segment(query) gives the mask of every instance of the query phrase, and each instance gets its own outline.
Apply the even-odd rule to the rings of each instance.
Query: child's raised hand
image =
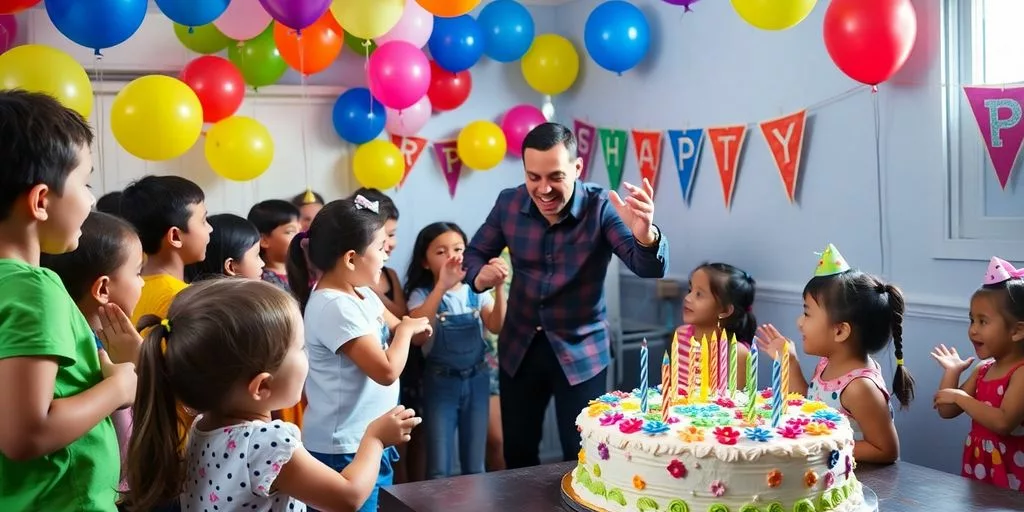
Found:
[[[942,405],[957,405],[956,401],[960,397],[967,397],[971,396],[964,391],[958,388],[945,388],[938,391],[935,396],[933,406],[936,407]]]
[[[427,333],[428,337],[432,332],[432,327],[428,318],[424,317],[416,318],[404,316],[395,331],[404,329],[409,331],[409,336],[415,336],[421,333]]]
[[[966,360],[962,359],[955,348],[948,348],[943,344],[941,344],[931,351],[931,357],[936,360],[941,367],[947,372],[954,372],[958,375],[970,367],[975,360],[975,357],[968,357]]]
[[[408,409],[403,406],[399,405],[370,423],[366,430],[366,434],[379,439],[386,447],[410,441],[411,431],[422,422],[422,418],[416,416],[414,409]]]
[[[766,353],[774,359],[778,359],[778,357],[784,349],[787,339],[771,324],[765,324],[757,328],[755,337],[760,351]],[[789,355],[796,355],[795,350],[795,344],[790,343]]]
[[[452,255],[441,268],[438,278],[438,286],[447,291],[465,279],[466,272],[463,266],[463,259],[461,255]]]
[[[143,339],[131,323],[130,319],[118,305],[111,303],[99,307],[99,318],[102,326],[96,333],[112,361],[116,363],[137,363],[140,349]]]
[[[118,364],[113,363],[105,350],[99,350],[98,355],[104,380],[111,380],[116,383],[121,395],[122,406],[129,406],[134,402],[137,386],[137,376],[135,370],[135,364],[131,362],[127,362]]]

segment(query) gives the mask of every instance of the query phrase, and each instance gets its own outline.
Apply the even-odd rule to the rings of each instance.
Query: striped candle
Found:
[[[661,412],[663,421],[667,422],[672,399],[674,394],[673,391],[675,382],[672,378],[671,360],[668,351],[663,355],[662,370],[662,385],[661,389],[662,397],[662,408]]]
[[[719,339],[718,364],[719,368],[719,378],[717,384],[718,392],[720,396],[725,396],[727,390],[727,386],[729,375],[729,354],[728,337],[724,330],[723,330]]]
[[[757,344],[752,342],[749,358],[748,356],[747,367],[746,390],[748,402],[745,413],[747,421],[753,423],[755,415],[757,392],[758,353]]]
[[[695,336],[691,336],[689,341],[688,362],[687,396],[692,401],[697,400],[697,395],[698,367],[700,348],[699,342]]]
[[[736,392],[738,376],[738,363],[737,340],[734,333],[729,343],[729,366],[728,385],[730,398],[734,398]]]
[[[680,376],[681,372],[679,366],[680,359],[679,354],[680,347],[679,344],[679,334],[678,329],[674,332],[672,343],[669,354],[671,370],[670,378],[673,388],[673,397],[679,396],[685,389],[685,382]]]
[[[779,358],[781,361],[781,386],[783,398],[782,403],[783,412],[787,405],[787,400],[785,400],[786,395],[788,395],[789,385],[790,363],[790,358],[788,357],[789,351],[789,342],[788,340],[784,342],[782,353]]]
[[[646,338],[643,338],[640,350],[640,384],[641,412],[645,414],[647,413],[648,405],[648,388],[649,384],[648,367],[648,347]]]
[[[707,339],[706,335],[704,335],[701,340],[700,345],[700,361],[699,361],[701,369],[700,376],[700,402],[706,402],[708,398],[708,391],[710,379],[709,376],[709,363],[710,359],[709,355],[710,345]]]
[[[719,346],[717,336],[717,332],[713,332],[708,348],[709,379],[708,385],[709,389],[712,394],[717,393],[718,389],[719,376],[719,367],[718,350]]]
[[[772,380],[772,389],[773,393],[772,398],[772,428],[778,427],[781,419],[782,407],[783,400],[782,399],[781,372],[781,364],[778,357],[773,363]]]

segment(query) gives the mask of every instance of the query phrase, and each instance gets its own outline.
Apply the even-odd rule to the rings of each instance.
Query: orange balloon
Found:
[[[480,0],[416,0],[421,6],[429,12],[439,17],[456,17],[468,13],[480,4]]]
[[[299,31],[290,28],[278,22],[274,22],[274,39],[282,59],[292,68],[306,75],[314,74],[322,71],[329,67],[337,58],[341,51],[344,39],[342,30],[334,19],[332,14],[328,11],[312,25]]]

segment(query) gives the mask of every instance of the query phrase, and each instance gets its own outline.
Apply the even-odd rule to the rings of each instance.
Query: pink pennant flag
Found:
[[[577,153],[583,162],[583,169],[581,173],[581,180],[585,180],[591,165],[597,133],[597,129],[592,125],[578,119],[574,121],[574,130],[577,140]]]
[[[433,147],[434,151],[447,182],[450,196],[454,198],[460,175],[462,170],[463,164],[458,155],[457,145],[457,141],[453,140],[446,141],[434,142]]]
[[[1024,141],[1024,111],[1021,106],[1024,101],[1024,87],[987,87],[965,86],[964,91],[978,125],[993,167],[1002,188],[1005,189]]]

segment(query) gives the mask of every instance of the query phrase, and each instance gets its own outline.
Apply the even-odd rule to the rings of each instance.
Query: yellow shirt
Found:
[[[185,282],[166,274],[158,274],[154,275],[143,276],[144,284],[140,298],[135,308],[131,319],[134,325],[138,324],[139,320],[146,315],[156,315],[162,319],[166,317],[171,303],[176,295],[188,286]]]

